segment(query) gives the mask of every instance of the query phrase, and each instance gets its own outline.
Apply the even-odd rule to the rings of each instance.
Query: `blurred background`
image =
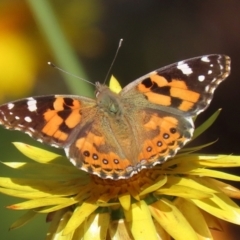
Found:
[[[57,70],[47,65],[48,60],[67,71],[78,76],[94,82],[98,81],[103,82],[117,48],[120,38],[125,39],[111,72],[120,82],[122,86],[153,70],[178,61],[201,55],[213,53],[220,53],[229,55],[232,59],[232,72],[229,78],[218,87],[210,107],[198,117],[197,124],[201,123],[214,112],[221,107],[222,112],[213,126],[198,139],[193,144],[201,144],[219,139],[215,144],[202,151],[209,153],[240,154],[240,65],[240,0],[227,0],[197,1],[181,0],[177,1],[169,0],[104,0],[83,0],[59,1],[47,0],[36,1],[0,0],[0,103],[35,95],[58,94],[79,94],[87,96],[94,96],[94,89],[80,80],[63,74]],[[8,232],[9,226],[23,213],[5,209],[6,206],[17,202],[19,200],[0,195],[0,225],[1,239],[13,240],[44,239],[47,227],[44,214],[22,228]],[[24,159],[10,143],[16,141],[26,142],[43,147],[40,143],[33,141],[22,133],[10,131],[0,128],[0,161],[20,161]],[[8,176],[8,169],[1,165],[0,170],[1,176]],[[234,169],[235,173],[240,175],[240,171]]]

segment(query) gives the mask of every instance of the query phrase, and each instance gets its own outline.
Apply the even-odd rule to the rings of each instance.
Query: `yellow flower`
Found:
[[[234,187],[219,180],[219,179],[235,181],[240,181],[240,177],[216,170],[216,168],[240,166],[240,156],[194,154],[193,152],[205,146],[183,149],[177,156],[163,164],[147,170],[143,170],[138,174],[129,179],[116,181],[107,179],[102,179],[79,170],[70,164],[65,157],[22,143],[13,143],[22,153],[31,158],[35,162],[12,162],[4,164],[25,174],[23,178],[16,178],[0,177],[0,192],[12,196],[25,199],[24,201],[7,207],[16,210],[29,210],[19,220],[12,225],[11,229],[24,225],[35,215],[41,213],[47,213],[47,221],[51,222],[46,239],[50,240],[68,239],[72,240],[81,239],[152,239],[170,239],[170,236],[177,240],[196,239],[214,239],[209,229],[213,224],[217,225],[216,218],[240,225],[240,208],[229,198],[240,198],[240,191]],[[218,112],[195,131],[194,138],[210,126],[218,114]]]
[[[1,54],[0,63],[1,67],[0,78],[0,101],[5,98],[10,96],[16,98],[28,93],[32,90],[37,69],[37,63],[35,59],[34,53],[32,50],[32,46],[26,38],[22,35],[18,33],[5,31],[0,31],[0,50]]]

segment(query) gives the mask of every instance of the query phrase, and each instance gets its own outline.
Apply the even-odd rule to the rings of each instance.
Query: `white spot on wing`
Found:
[[[202,82],[205,80],[205,76],[203,75],[199,75],[198,78],[199,81]]]
[[[27,116],[23,119],[27,122],[32,122],[32,119],[28,116]]]
[[[70,158],[69,151],[70,151],[69,147],[65,147],[64,149],[66,156],[74,166],[77,166],[76,161],[72,158]],[[85,169],[85,171],[86,171],[86,170]]]
[[[67,157],[69,157],[69,147],[65,147],[64,150]]]
[[[5,124],[4,123],[5,120],[6,123],[8,121],[7,117],[3,114],[5,113],[0,110],[1,113],[3,118],[4,121],[3,120],[2,122],[0,119],[1,123]],[[6,129],[6,126],[5,127]]]
[[[27,134],[31,137],[32,137],[32,133],[27,131],[28,132],[24,132]]]
[[[187,65],[189,64],[182,64],[182,62],[179,62],[177,68],[183,72],[183,74],[188,75],[189,75],[193,72],[192,69]]]
[[[37,139],[38,142],[43,143],[43,140],[39,138],[40,139]]]
[[[58,148],[60,147],[56,144],[49,144],[54,147]]]
[[[184,61],[179,61],[178,64],[178,66],[183,65]]]
[[[11,110],[15,105],[12,103],[10,103],[7,105],[9,110]]]
[[[34,98],[28,98],[27,104],[28,106],[28,110],[31,112],[33,112],[37,110],[37,104],[36,106],[37,102]]]
[[[19,116],[15,116],[15,119],[18,120],[21,118]]]
[[[206,86],[205,89],[206,92],[209,92],[210,87],[208,86]]]
[[[209,60],[208,56],[205,56],[201,58],[201,61],[206,62],[210,62],[210,58]]]
[[[70,161],[73,165],[77,167],[76,161],[72,158],[69,158]],[[85,171],[86,171],[86,170],[85,169]]]
[[[31,127],[28,128],[31,132],[35,132],[35,130]]]
[[[209,70],[208,73],[209,75],[212,74],[212,70]]]

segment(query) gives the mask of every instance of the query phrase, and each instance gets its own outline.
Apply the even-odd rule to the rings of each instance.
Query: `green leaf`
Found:
[[[213,114],[201,125],[195,130],[192,138],[191,141],[198,137],[200,135],[205,131],[213,124],[220,113],[221,111],[221,109],[218,110]]]

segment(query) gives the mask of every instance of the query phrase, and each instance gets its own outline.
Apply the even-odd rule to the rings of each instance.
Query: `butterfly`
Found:
[[[223,55],[214,54],[193,58],[175,63],[151,72],[127,85],[118,94],[110,90],[106,85],[96,82],[96,100],[82,96],[58,95],[32,97],[0,105],[0,124],[9,129],[19,130],[28,134],[36,140],[59,148],[63,148],[70,161],[78,168],[105,179],[127,179],[142,170],[163,163],[170,158],[191,139],[194,129],[192,117],[197,115],[209,106],[216,88],[230,74],[230,57]]]

